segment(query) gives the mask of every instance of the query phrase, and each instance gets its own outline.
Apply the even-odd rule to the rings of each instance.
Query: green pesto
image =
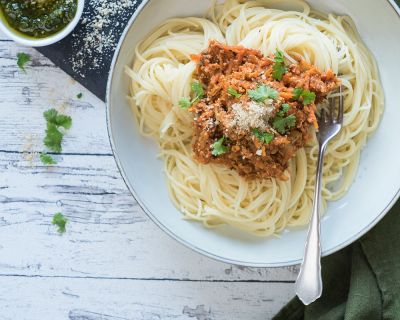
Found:
[[[62,30],[73,20],[77,10],[77,0],[48,0],[43,2],[32,0],[0,0],[1,17],[11,28],[28,37],[35,38],[45,38],[54,34]]]

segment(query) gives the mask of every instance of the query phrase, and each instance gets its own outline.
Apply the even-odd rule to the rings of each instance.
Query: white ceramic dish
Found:
[[[33,47],[37,47],[46,46],[57,42],[61,40],[71,33],[74,28],[75,28],[81,17],[83,12],[85,0],[78,0],[78,4],[77,11],[74,18],[65,28],[51,36],[45,38],[39,39],[28,38],[23,36],[18,32],[8,26],[0,19],[0,30],[8,37],[18,43],[24,45]]]
[[[170,17],[195,15],[202,16],[212,1],[184,0],[150,0],[143,3],[130,21],[121,39],[113,60],[107,88],[107,119],[110,138],[115,157],[120,170],[130,190],[149,217],[171,236],[191,248],[210,257],[231,263],[250,266],[266,266],[271,267],[297,264],[301,261],[306,237],[306,229],[285,231],[280,237],[261,239],[252,237],[226,227],[215,230],[208,230],[200,224],[183,220],[182,215],[173,205],[169,198],[163,173],[163,161],[156,158],[157,148],[155,141],[140,136],[126,98],[128,93],[128,79],[124,72],[124,67],[131,64],[134,58],[134,49],[137,42],[143,39],[156,25]],[[364,41],[374,54],[378,62],[386,98],[385,112],[379,128],[362,153],[357,176],[347,195],[339,201],[330,204],[327,212],[322,221],[322,244],[323,256],[332,253],[346,246],[360,237],[373,227],[385,214],[398,198],[400,186],[400,168],[397,163],[400,156],[400,127],[398,123],[400,116],[400,94],[397,77],[400,70],[400,38],[398,33],[400,29],[400,12],[394,9],[395,3],[383,0],[356,0],[348,1],[312,0],[308,2],[315,8],[323,11],[349,15],[353,18]]]

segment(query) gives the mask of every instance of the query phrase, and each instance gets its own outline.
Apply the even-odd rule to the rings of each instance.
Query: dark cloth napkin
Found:
[[[366,235],[352,245],[334,254],[322,259],[322,275],[324,287],[323,295],[320,299],[308,306],[304,306],[297,297],[291,300],[272,320],[335,320],[340,319],[351,320],[400,319],[400,200],[378,225]]]

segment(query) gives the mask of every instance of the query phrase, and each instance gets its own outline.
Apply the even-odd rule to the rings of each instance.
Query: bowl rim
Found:
[[[6,25],[1,19],[0,21],[0,29],[7,37],[16,42],[23,45],[34,47],[40,47],[50,45],[55,43],[61,40],[71,33],[78,23],[82,15],[84,7],[85,0],[77,0],[78,5],[76,13],[74,17],[63,29],[56,33],[47,37],[38,39],[30,38],[21,36],[15,31],[11,28]]]
[[[169,236],[187,247],[197,252],[215,260],[226,263],[249,267],[266,267],[270,268],[292,266],[302,263],[302,258],[293,260],[270,263],[260,262],[251,262],[225,258],[200,248],[190,243],[173,232],[157,219],[157,218],[147,207],[143,202],[133,187],[129,184],[127,176],[118,156],[115,145],[114,137],[112,132],[110,99],[114,76],[115,66],[120,54],[120,50],[125,40],[127,34],[131,28],[134,22],[141,12],[151,0],[144,0],[134,13],[128,22],[120,38],[117,46],[115,50],[110,69],[107,82],[105,102],[106,104],[106,117],[107,131],[114,159],[125,184],[130,192],[141,208],[154,223]],[[386,214],[392,207],[400,197],[400,187],[391,200],[379,214],[364,228],[345,241],[327,250],[322,250],[321,255],[323,257],[334,253],[346,247],[363,236],[375,226]],[[400,18],[400,8],[395,2],[395,0],[386,0],[391,6]]]

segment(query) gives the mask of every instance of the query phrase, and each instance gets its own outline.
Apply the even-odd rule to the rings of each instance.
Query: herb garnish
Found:
[[[281,109],[281,110],[277,112],[277,116],[282,117],[284,117],[287,112],[289,111],[290,107],[290,105],[288,104],[282,104]]]
[[[76,97],[79,99],[80,99],[84,96],[83,95],[82,93],[78,93]]]
[[[274,139],[274,134],[267,132],[262,132],[258,129],[257,128],[253,128],[252,131],[253,135],[260,141],[263,143],[268,144]]]
[[[64,114],[59,114],[57,110],[53,108],[44,112],[44,117],[48,123],[54,124],[54,125],[59,127],[60,126],[65,128],[66,129],[70,129],[70,128],[72,124],[72,120],[70,116],[62,115]]]
[[[62,234],[63,233],[65,233],[66,229],[66,225],[68,221],[68,219],[64,217],[62,213],[58,212],[53,216],[52,223],[52,224],[57,226],[58,228],[58,232]]]
[[[227,90],[228,94],[229,94],[235,97],[235,98],[239,98],[243,95],[239,93],[234,89],[235,88],[229,87]]]
[[[308,90],[304,90],[303,88],[295,88],[293,91],[293,100],[299,100],[301,96],[303,99],[303,105],[308,105],[314,102],[316,97],[315,93]]]
[[[43,142],[44,142],[45,146],[54,152],[59,153],[62,151],[61,143],[63,138],[63,133],[61,133],[55,125],[51,123],[47,124],[46,132],[45,130],[46,135]]]
[[[196,81],[191,84],[191,90],[195,95],[193,99],[191,101],[189,98],[185,97],[181,98],[178,103],[181,108],[186,110],[187,109],[192,105],[204,97],[205,94],[202,85],[198,82]]]
[[[186,110],[187,109],[191,106],[192,103],[191,102],[189,98],[185,97],[183,98],[181,98],[178,103],[181,108]]]
[[[54,152],[59,153],[63,150],[61,144],[64,134],[60,131],[60,127],[63,127],[64,129],[68,129],[72,126],[72,121],[71,117],[58,113],[58,111],[53,108],[44,112],[44,117],[47,122],[46,135],[43,142],[47,148]]]
[[[272,75],[275,80],[281,81],[283,76],[287,71],[287,67],[285,66],[284,59],[284,55],[282,51],[277,50],[275,54],[273,69],[273,71]]]
[[[52,156],[49,155],[45,153],[40,153],[40,159],[42,163],[48,165],[52,165],[57,163]]]
[[[308,105],[314,102],[316,97],[316,94],[307,90],[306,90],[302,92],[303,101],[303,105]]]
[[[195,94],[195,97],[193,102],[192,103],[196,102],[204,97],[204,90],[202,86],[199,82],[195,81],[197,82],[193,82],[191,85],[192,92],[196,93]]]
[[[293,100],[299,100],[300,97],[303,92],[303,89],[301,88],[297,88],[293,89]]]
[[[286,130],[294,127],[296,123],[296,118],[293,114],[286,117],[276,117],[273,122],[273,126],[281,135],[285,134]]]
[[[23,52],[19,52],[17,55],[17,64],[19,68],[25,72],[26,72],[25,67],[26,64],[30,61],[31,61],[31,57],[30,55]]]
[[[248,91],[248,94],[251,99],[257,102],[263,102],[267,99],[277,99],[278,97],[278,91],[268,86],[264,85],[259,85],[256,89]]]
[[[229,147],[228,147],[223,144],[225,140],[225,136],[222,136],[221,138],[212,144],[212,155],[214,156],[218,156],[226,153],[229,151]]]

